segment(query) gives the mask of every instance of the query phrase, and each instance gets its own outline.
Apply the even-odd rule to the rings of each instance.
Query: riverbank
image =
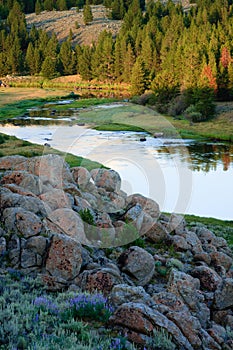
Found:
[[[57,111],[72,111],[79,109],[79,117],[80,122],[85,123],[98,130],[121,131],[141,131],[143,130],[151,134],[158,133],[165,135],[167,137],[177,137],[197,139],[207,139],[233,142],[233,122],[232,118],[233,108],[233,102],[221,103],[217,103],[217,115],[214,119],[204,122],[190,124],[190,122],[184,119],[177,119],[167,116],[163,116],[151,109],[143,106],[124,102],[120,107],[116,109],[111,107],[99,110],[95,109],[91,109],[91,106],[110,103],[116,101],[122,101],[122,99],[114,98],[102,98],[74,99],[71,104],[61,105],[54,103],[58,100],[75,97],[75,94],[69,90],[28,88],[4,88],[0,90],[0,107],[1,111],[0,120],[10,119],[27,114],[28,109],[36,107],[40,108],[44,107],[52,109],[56,108]],[[90,110],[80,110],[89,106]],[[53,101],[54,105],[46,105]]]
[[[63,156],[65,160],[71,167],[78,166],[82,166],[90,170],[101,167],[103,166],[100,163],[78,156],[68,153],[63,152],[56,150],[51,147],[47,147],[40,145],[36,144],[10,136],[4,134],[0,134],[0,156],[3,157],[4,156],[19,155],[27,157],[39,156],[47,154],[57,154]],[[199,223],[207,226],[210,230],[214,230],[218,234],[223,237],[227,240],[229,245],[233,246],[233,221],[225,220],[221,220],[213,218],[209,218],[185,214],[184,217],[190,227],[194,224]]]
[[[94,169],[98,167],[103,167],[103,165],[97,162],[78,156],[68,153],[64,152],[48,147],[40,145],[23,140],[21,140],[13,136],[10,136],[0,133],[0,157],[18,155],[30,158],[36,156],[41,156],[47,154],[56,154],[62,156],[68,164],[72,167],[79,166],[81,165],[89,170]]]

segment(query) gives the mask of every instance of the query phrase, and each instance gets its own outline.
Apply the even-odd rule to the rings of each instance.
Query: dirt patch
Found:
[[[93,15],[93,21],[90,25],[85,25],[83,19],[83,12],[82,8],[78,13],[75,7],[67,11],[43,11],[41,14],[37,15],[34,13],[26,15],[27,26],[29,30],[34,24],[37,29],[42,29],[46,30],[50,34],[54,33],[57,35],[59,42],[65,41],[69,37],[70,29],[72,30],[73,34],[73,45],[80,44],[91,45],[93,41],[96,42],[100,33],[104,30],[110,31],[115,38],[121,27],[122,21],[116,20],[111,20],[107,18],[107,11],[105,7],[101,5],[95,5],[91,6]],[[78,23],[80,27],[77,30],[76,23]]]

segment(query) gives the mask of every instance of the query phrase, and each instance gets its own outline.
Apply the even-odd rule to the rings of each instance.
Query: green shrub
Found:
[[[9,140],[10,137],[7,135],[3,135],[5,134],[0,133],[0,144],[4,144],[7,140]]]
[[[81,216],[82,220],[90,225],[95,225],[95,221],[93,216],[90,210],[91,209],[86,208],[84,209],[79,211],[79,215]]]
[[[149,346],[149,349],[158,350],[174,350],[176,349],[176,345],[172,342],[172,338],[168,333],[167,331],[162,328],[162,329],[153,331],[153,335],[147,345]]]
[[[193,122],[197,122],[201,121],[203,117],[202,115],[197,109],[196,105],[192,105],[194,104],[191,105],[187,108],[186,109],[184,112],[185,117],[191,121]]]

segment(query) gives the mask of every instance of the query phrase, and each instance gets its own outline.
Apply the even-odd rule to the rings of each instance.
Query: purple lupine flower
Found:
[[[39,307],[43,307],[49,310],[49,311],[56,312],[58,311],[58,306],[50,300],[45,296],[39,296],[41,297],[36,297],[33,303],[34,303],[35,306]]]
[[[121,350],[122,348],[121,340],[119,338],[115,338],[117,339],[112,340],[111,345],[111,349],[117,350]]]
[[[39,320],[39,314],[37,313],[33,319],[33,322],[38,322]]]

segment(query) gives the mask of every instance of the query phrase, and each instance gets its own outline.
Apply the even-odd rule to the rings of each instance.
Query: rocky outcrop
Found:
[[[101,291],[108,297],[115,310],[110,320],[110,326],[127,335],[128,339],[144,347],[152,337],[155,331],[164,330],[169,334],[177,349],[231,349],[232,340],[229,331],[233,326],[233,287],[232,252],[223,238],[219,237],[202,225],[189,227],[182,216],[174,214],[168,216],[161,214],[157,203],[139,194],[129,195],[120,190],[121,180],[116,171],[105,169],[95,169],[90,172],[82,167],[69,168],[62,158],[56,155],[48,155],[40,157],[28,158],[17,156],[0,158],[0,257],[1,271],[6,271],[9,266],[26,275],[40,276],[46,288],[52,291],[70,288],[74,290],[91,291]]]

